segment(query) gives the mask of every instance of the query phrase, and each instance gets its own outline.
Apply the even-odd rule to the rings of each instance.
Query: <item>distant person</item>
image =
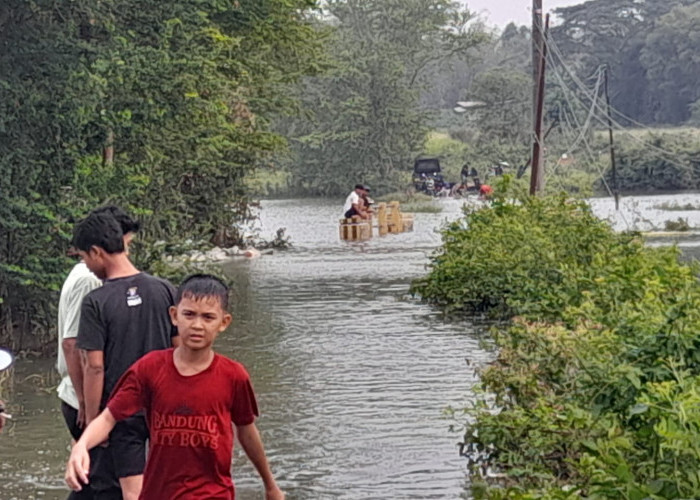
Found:
[[[83,389],[85,400],[85,423],[90,424],[105,406],[109,395],[122,375],[132,364],[150,351],[165,349],[177,342],[176,333],[170,321],[169,309],[174,303],[175,290],[168,282],[139,271],[130,261],[126,250],[122,228],[112,215],[105,213],[92,213],[75,227],[73,244],[89,270],[105,283],[92,291],[82,301],[77,341],[77,347],[84,352],[84,374]],[[117,424],[110,435],[107,448],[125,500],[136,500],[140,494],[146,458],[146,443],[149,434],[144,415],[134,415]]]
[[[493,189],[490,185],[486,184],[481,184],[481,185],[479,189],[479,199],[483,200],[487,200],[490,199],[493,193]]]
[[[357,215],[363,219],[369,219],[369,213],[365,209],[362,200],[362,195],[367,196],[370,190],[370,188],[362,184],[357,184],[352,192],[347,196],[343,209],[345,219],[346,218],[350,218]]]
[[[467,186],[469,178],[471,174],[471,171],[475,169],[470,169],[469,163],[465,163],[462,167],[460,174],[461,181],[462,185]]]
[[[258,412],[255,395],[247,372],[242,365],[213,351],[212,346],[215,338],[229,326],[233,318],[227,311],[229,289],[217,278],[207,275],[193,275],[184,280],[177,292],[176,305],[170,308],[171,321],[177,328],[182,343],[176,348],[149,353],[134,364],[118,382],[103,412],[88,427],[73,449],[67,465],[65,479],[70,488],[78,490],[89,480],[85,472],[89,467],[88,450],[102,442],[119,422],[143,409],[148,416],[151,433],[148,459],[140,499],[147,500],[200,499],[233,499],[235,494],[231,471],[232,450],[234,443],[233,423],[238,441],[258,472],[264,484],[266,500],[284,500],[284,495],[272,475],[255,422]]]
[[[370,198],[366,192],[361,196],[362,208],[365,212],[371,215],[373,212],[372,206],[375,202]]]
[[[58,348],[57,369],[62,379],[57,389],[58,396],[61,401],[61,411],[72,439],[79,440],[85,421],[85,401],[83,389],[83,373],[80,352],[76,345],[78,332],[81,305],[84,297],[92,290],[103,284],[88,268],[82,259],[72,269],[62,287],[58,307]],[[72,500],[93,498],[93,490],[98,491],[101,498],[112,498],[121,499],[121,490],[112,465],[110,456],[104,454],[102,447],[92,451],[91,487],[79,493],[73,492],[67,497]],[[95,210],[94,213],[105,213],[114,217],[122,229],[124,244],[126,249],[140,225],[117,206],[106,206]]]

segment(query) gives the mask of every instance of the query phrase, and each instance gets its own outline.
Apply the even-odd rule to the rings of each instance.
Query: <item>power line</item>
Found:
[[[565,70],[573,82],[592,103],[592,106],[597,109],[606,117],[609,115],[608,111],[601,106],[597,101],[597,96],[592,97],[591,92],[570,68],[564,59],[560,49],[554,41],[550,39],[550,57],[552,58],[551,65],[556,69],[559,65]],[[660,155],[665,155],[664,159],[670,163],[685,169],[688,165],[681,163],[683,161],[675,154],[639,138],[610,116],[610,120],[617,130],[626,134],[634,141],[648,148],[656,151]],[[602,119],[596,116],[596,119],[602,126],[607,127],[608,123]],[[574,93],[575,98],[585,107],[588,107],[579,96]],[[639,124],[650,133],[653,131],[646,126]],[[558,65],[554,60],[554,55],[559,61]],[[611,111],[617,111],[612,106]],[[601,68],[596,71],[600,72]],[[619,111],[618,114],[623,114]]]

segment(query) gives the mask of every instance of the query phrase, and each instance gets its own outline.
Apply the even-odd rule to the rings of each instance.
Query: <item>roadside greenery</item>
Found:
[[[617,175],[621,192],[636,193],[651,193],[658,191],[700,190],[700,135],[697,130],[682,128],[677,130],[660,129],[652,132],[634,131],[616,135]],[[603,151],[605,140],[602,133],[596,139],[596,146]],[[611,172],[609,168],[604,175],[608,184],[612,183]],[[595,189],[602,191],[603,187],[600,180]]]
[[[295,109],[286,87],[304,75],[315,74],[322,49],[322,34],[314,29],[308,17],[316,6],[315,0],[240,0],[232,3],[215,0],[177,0],[163,3],[146,0],[77,0],[70,2],[10,0],[0,3],[0,179],[0,343],[15,350],[53,346],[56,293],[72,262],[65,257],[73,221],[103,203],[118,203],[137,215],[144,225],[133,252],[140,265],[148,270],[160,256],[153,244],[190,241],[224,245],[239,243],[242,227],[253,218],[246,178],[285,144],[283,139],[269,130],[269,115]]]
[[[453,413],[468,420],[463,451],[470,463],[472,495],[476,498],[503,499],[665,499],[698,498],[700,494],[700,343],[700,288],[696,264],[681,264],[677,248],[648,248],[638,233],[615,233],[607,224],[594,217],[586,204],[563,195],[534,198],[516,192],[505,184],[500,186],[491,207],[465,209],[465,217],[449,225],[443,232],[444,246],[433,256],[429,275],[413,283],[413,292],[453,313],[484,313],[496,318],[510,318],[508,325],[492,330],[498,357],[481,371],[482,396],[474,406]]]
[[[447,0],[386,0],[381,2],[360,0],[330,0],[324,3],[324,17],[318,24],[329,33],[327,44],[330,63],[326,71],[315,78],[309,78],[290,90],[302,101],[302,116],[279,120],[279,128],[290,139],[293,155],[281,162],[291,173],[289,192],[325,196],[346,194],[357,181],[370,184],[375,192],[387,192],[405,187],[415,156],[421,152],[432,113],[420,106],[420,98],[435,67],[457,57],[465,57],[469,49],[487,39],[480,26],[471,22],[473,16],[458,3]]]

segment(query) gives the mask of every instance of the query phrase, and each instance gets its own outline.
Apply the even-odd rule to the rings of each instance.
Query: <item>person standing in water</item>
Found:
[[[80,490],[88,480],[89,458],[88,450],[103,441],[118,422],[143,409],[148,416],[151,433],[148,462],[145,471],[141,500],[203,499],[212,500],[231,500],[236,497],[230,466],[235,436],[262,479],[266,500],[284,500],[285,496],[272,475],[255,421],[259,410],[247,370],[241,364],[214,352],[212,347],[215,338],[231,324],[232,316],[227,311],[229,290],[223,282],[214,276],[201,274],[187,277],[178,289],[176,304],[169,309],[172,322],[177,328],[181,344],[176,348],[151,352],[132,365],[117,384],[103,412],[88,427],[73,449],[66,468],[65,481],[72,489]]]
[[[130,261],[125,248],[122,229],[113,216],[103,213],[92,213],[75,227],[73,244],[89,270],[104,282],[103,286],[92,290],[83,300],[80,312],[77,346],[84,354],[84,369],[85,421],[87,425],[98,416],[119,379],[133,363],[149,352],[164,349],[177,344],[176,332],[170,320],[169,309],[174,303],[175,288],[166,281],[138,270]],[[146,459],[146,444],[149,434],[144,415],[136,414],[118,424],[110,434],[107,448],[125,500],[136,500],[140,494]]]
[[[78,441],[85,423],[85,401],[83,389],[83,372],[80,352],[76,345],[77,341],[81,305],[84,298],[89,292],[103,284],[87,267],[82,259],[71,270],[62,287],[58,307],[58,346],[57,369],[62,379],[57,389],[58,396],[61,401],[61,412],[73,440]],[[96,491],[101,499],[122,499],[121,490],[110,458],[103,448],[96,448],[92,453],[91,487],[79,493],[73,492],[69,495],[68,500],[92,499]],[[123,235],[124,245],[127,250],[135,234],[139,229],[139,224],[117,206],[106,206],[94,210],[93,213],[104,213],[113,217],[120,225]]]

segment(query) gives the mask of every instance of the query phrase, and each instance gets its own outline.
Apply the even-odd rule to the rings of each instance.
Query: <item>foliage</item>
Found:
[[[136,0],[75,1],[71,2],[10,0],[0,5],[0,196],[0,325],[0,342],[18,349],[51,342],[57,289],[71,264],[65,256],[72,222],[92,208],[107,202],[122,204],[143,220],[143,232],[134,253],[138,263],[148,269],[159,256],[147,247],[160,239],[169,242],[182,238],[230,245],[241,237],[236,228],[252,219],[246,177],[285,143],[268,129],[268,117],[274,112],[294,109],[292,100],[284,89],[302,75],[315,73],[322,42],[306,16],[316,3],[312,0],[240,0],[232,3],[215,0],[179,0],[172,2]]]
[[[668,231],[688,231],[692,229],[687,220],[679,217],[677,220],[669,220],[665,221],[665,229]]]
[[[433,62],[426,76],[428,83],[422,92],[421,103],[423,107],[433,110],[447,110],[452,111],[458,101],[473,99],[472,86],[479,75],[501,70],[526,75],[531,74],[530,65],[531,41],[529,28],[511,23],[500,32],[480,25],[476,22],[482,33],[482,43],[465,52],[461,52],[447,59]]]
[[[691,203],[681,204],[675,203],[665,202],[654,206],[654,208],[661,210],[670,211],[693,211],[700,210],[700,206]]]
[[[425,156],[439,158],[443,176],[448,181],[457,181],[460,177],[460,172],[464,163],[474,156],[470,145],[462,141],[455,139],[444,133],[439,133],[434,131],[428,134],[424,150]]]
[[[646,69],[646,76],[656,95],[655,106],[655,119],[663,123],[678,123],[687,120],[691,114],[691,106],[700,100],[700,91],[695,83],[700,72],[700,59],[697,55],[696,48],[700,43],[700,32],[697,28],[700,18],[700,5],[696,2],[689,5],[679,5],[659,19],[652,30],[646,35],[645,44],[641,52],[641,61]]]
[[[465,213],[465,218],[444,229],[444,246],[432,259],[430,274],[414,284],[413,291],[451,311],[486,310],[505,318],[518,314],[507,326],[493,330],[498,357],[481,371],[484,394],[470,410],[463,452],[470,460],[474,498],[498,499],[560,499],[589,498],[668,499],[697,498],[700,494],[697,470],[700,466],[700,342],[696,334],[700,326],[700,286],[696,277],[698,266],[680,264],[676,248],[650,248],[635,234],[617,234],[591,214],[588,205],[561,196],[536,198],[523,197],[503,186],[491,206]]]
[[[315,195],[343,194],[358,181],[370,184],[375,192],[387,192],[401,185],[405,179],[401,174],[410,171],[413,159],[421,150],[430,116],[418,107],[420,92],[425,83],[425,76],[434,62],[465,50],[481,41],[480,33],[468,25],[470,15],[453,2],[446,0],[392,0],[381,2],[361,0],[333,0],[326,3],[327,23],[332,34],[328,43],[332,65],[326,73],[314,79],[308,79],[296,91],[303,101],[306,114],[303,119],[281,124],[291,137],[296,156],[288,163],[292,176],[292,189]]]
[[[485,107],[477,111],[477,121],[481,137],[485,139],[493,139],[505,137],[511,140],[523,142],[530,138],[532,101],[531,80],[525,73],[504,68],[498,68],[480,74],[476,77],[470,90],[474,98],[485,103]]]
[[[644,192],[678,190],[700,190],[700,155],[697,150],[700,145],[700,138],[697,133],[681,129],[675,132],[662,130],[640,134],[634,132],[621,134],[616,139],[616,156],[618,185],[621,192]],[[606,182],[612,186],[612,173],[609,168],[605,173]],[[600,137],[597,142],[602,146],[603,141]],[[602,191],[600,180],[597,189]]]
[[[677,124],[685,122],[691,116],[689,107],[698,97],[695,82],[697,75],[697,57],[691,48],[696,46],[697,31],[695,27],[700,11],[695,0],[649,0],[642,2],[634,0],[594,0],[554,10],[561,22],[551,30],[552,37],[570,62],[574,62],[578,75],[591,75],[599,65],[608,65],[611,72],[611,93],[613,106],[634,119],[646,123],[660,123]]]
[[[533,307],[540,307],[540,313],[546,315],[556,314],[561,306],[561,300],[571,292],[572,283],[566,281],[566,269],[590,268],[592,255],[601,244],[599,240],[606,238],[611,241],[621,238],[629,240],[630,236],[618,236],[603,223],[598,221],[584,202],[570,200],[565,194],[555,197],[556,203],[548,198],[522,197],[516,204],[508,198],[503,188],[511,179],[506,179],[504,184],[498,188],[489,211],[465,205],[465,218],[450,224],[444,232],[444,245],[432,261],[430,275],[414,283],[413,291],[429,302],[446,307],[449,311],[484,312],[492,310],[498,314],[521,314]],[[533,290],[538,290],[541,299],[534,304],[527,300]]]

